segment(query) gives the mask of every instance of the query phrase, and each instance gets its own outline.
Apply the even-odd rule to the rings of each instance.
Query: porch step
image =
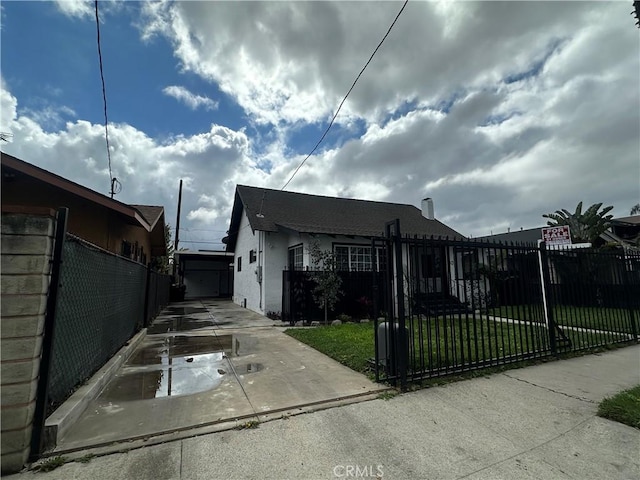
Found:
[[[422,294],[420,297],[414,300],[414,310],[418,313],[427,314],[433,316],[457,314],[462,314],[468,312],[467,306],[460,302],[458,298],[449,295],[441,294]]]

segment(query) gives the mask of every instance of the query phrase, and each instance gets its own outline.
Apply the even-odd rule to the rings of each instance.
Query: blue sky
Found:
[[[135,24],[140,14],[140,2],[130,2],[113,12],[111,8],[102,13],[101,44],[108,103],[108,115],[111,122],[130,124],[154,137],[195,134],[207,128],[212,123],[224,124],[233,130],[248,127],[250,123],[236,103],[212,84],[193,74],[181,73],[169,43],[165,38],[157,37],[147,42],[141,42],[139,31]],[[19,48],[3,48],[2,59],[4,78],[15,95],[27,99],[23,107],[37,109],[44,104],[62,104],[74,110],[78,117],[94,123],[103,123],[101,88],[99,76],[95,22],[61,15],[54,2],[5,2],[3,6],[3,24],[2,39],[5,46],[21,45]],[[176,108],[176,100],[162,93],[167,86],[181,84],[195,94],[207,97],[218,103],[216,110]]]
[[[462,233],[475,236],[542,224],[542,214],[561,208],[573,209],[578,202],[613,204],[619,217],[640,201],[640,44],[629,6],[620,2],[415,2],[411,2],[353,91],[326,140],[289,185],[289,190],[419,205],[424,196],[434,197],[437,217]],[[183,218],[185,247],[218,249],[228,223],[236,183],[280,188],[323,133],[340,101],[402,5],[397,2],[140,2],[100,1],[101,33],[114,173],[123,183],[122,202],[164,205],[170,222],[174,223],[179,178],[185,179]],[[103,193],[108,183],[93,1],[61,0],[49,2],[2,2],[0,130],[14,135],[2,150]]]

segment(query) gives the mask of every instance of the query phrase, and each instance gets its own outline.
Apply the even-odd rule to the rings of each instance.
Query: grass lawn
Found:
[[[613,397],[604,399],[600,404],[598,410],[598,416],[612,420],[640,429],[640,384],[630,389],[619,393]]]
[[[354,370],[365,373],[368,367],[367,360],[375,357],[374,344],[374,331],[373,322],[362,324],[354,324],[348,323],[340,325],[327,327],[287,329],[285,333],[310,346]]]
[[[514,355],[524,355],[533,350],[535,345],[539,351],[544,349],[544,328],[536,325],[513,325],[487,321],[483,323],[479,321],[475,324],[448,319],[437,319],[428,321],[423,317],[413,322],[413,329],[411,353],[413,371],[418,371],[460,365],[467,363]],[[365,372],[371,369],[367,361],[375,357],[374,324],[370,322],[365,324],[343,324],[338,326],[296,329],[289,329],[284,332],[356,371]]]
[[[564,305],[557,305],[552,308],[553,317],[557,325],[614,332],[632,333],[632,329],[628,310],[620,308],[580,307]],[[542,310],[542,305],[517,305],[515,306],[505,306],[489,309],[489,315],[521,320],[544,321],[544,314]],[[640,321],[640,312],[636,312],[636,322]]]
[[[450,369],[490,361],[493,365],[504,364],[505,357],[513,357],[509,361],[526,358],[547,356],[550,350],[547,330],[544,325],[537,323],[517,323],[497,322],[484,317],[468,318],[464,316],[431,318],[421,316],[414,318],[410,328],[413,332],[410,338],[410,369],[414,372],[425,372],[440,369]],[[343,324],[338,326],[289,329],[284,332],[354,370],[365,373],[371,370],[368,360],[375,358],[374,322],[363,324]],[[611,344],[620,339],[619,335],[602,332],[565,330],[566,336],[571,340],[573,351]]]

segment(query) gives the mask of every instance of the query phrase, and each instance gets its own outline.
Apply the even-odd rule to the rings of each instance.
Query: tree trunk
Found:
[[[324,312],[325,326],[329,325],[328,324],[328,315],[327,302],[325,299],[324,306]]]

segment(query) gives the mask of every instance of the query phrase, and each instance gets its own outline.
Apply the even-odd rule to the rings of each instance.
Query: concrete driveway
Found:
[[[102,392],[58,441],[54,451],[59,453],[96,448],[101,451],[121,449],[124,441],[127,445],[150,444],[246,425],[250,422],[282,417],[294,413],[374,398],[385,388],[283,333],[284,328],[280,324],[225,300],[204,300],[170,304],[148,329],[147,335],[104,388]]]

